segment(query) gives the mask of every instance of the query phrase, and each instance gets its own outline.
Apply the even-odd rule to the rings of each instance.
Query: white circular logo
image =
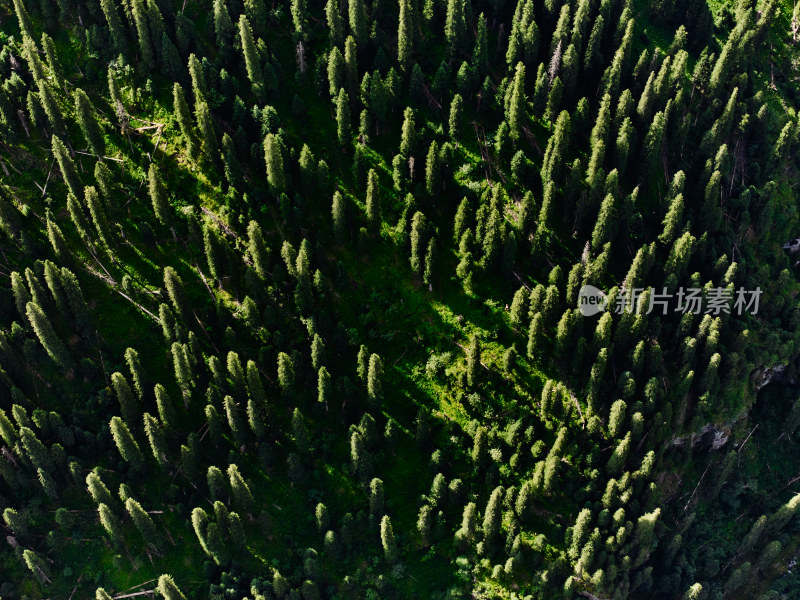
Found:
[[[605,292],[591,285],[585,285],[579,290],[578,303],[578,308],[583,316],[593,316],[606,309],[608,302],[608,298]]]

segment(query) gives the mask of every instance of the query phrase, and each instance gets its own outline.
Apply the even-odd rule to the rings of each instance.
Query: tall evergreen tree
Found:
[[[59,165],[65,183],[71,193],[77,197],[83,197],[83,186],[74,163],[66,147],[58,136],[52,135],[52,151],[55,158]]]
[[[162,179],[158,168],[155,163],[151,162],[148,173],[148,185],[149,193],[156,218],[164,225],[169,226],[172,224],[172,208],[167,197],[166,187]]]
[[[29,321],[37,337],[47,353],[57,364],[67,370],[71,369],[73,365],[73,361],[65,345],[53,329],[45,314],[39,306],[33,302],[28,302],[26,308],[26,313]]]
[[[366,8],[363,0],[348,0],[348,10],[350,29],[359,49],[363,51],[366,47],[369,35]]]

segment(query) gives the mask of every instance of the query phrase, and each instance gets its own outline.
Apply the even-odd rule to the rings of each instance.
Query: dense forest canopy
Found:
[[[794,567],[800,547],[800,446],[798,262],[800,158],[800,6],[785,0],[277,0],[0,0],[0,488],[0,597],[8,600],[151,597],[243,600],[398,599],[800,599]],[[585,317],[579,302],[588,288],[606,294],[607,308]],[[701,304],[687,310],[687,290]]]

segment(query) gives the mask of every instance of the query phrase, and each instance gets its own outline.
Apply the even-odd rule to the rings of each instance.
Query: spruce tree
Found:
[[[105,140],[101,129],[98,123],[94,107],[85,92],[78,87],[75,91],[75,110],[78,123],[90,148],[97,155],[102,157],[105,153]]]
[[[283,157],[280,143],[275,134],[270,133],[265,137],[264,146],[265,158],[268,182],[273,195],[278,196],[286,191],[287,185],[284,167]]]
[[[370,169],[368,176],[366,199],[367,222],[371,233],[376,234],[380,229],[382,219],[381,216],[381,202],[378,178],[376,171],[374,169]]]
[[[380,532],[381,542],[385,558],[388,562],[393,563],[397,562],[398,558],[398,551],[391,521],[388,515],[384,515],[381,521]]]
[[[467,27],[465,17],[465,11],[464,0],[448,0],[445,25],[445,38],[447,42],[450,54],[455,54],[464,49],[467,33]]]
[[[344,204],[344,199],[341,193],[337,190],[334,194],[333,197],[331,213],[332,213],[333,230],[335,240],[340,244],[344,242],[347,232],[347,228]]]
[[[241,49],[245,62],[246,69],[252,88],[255,97],[262,103],[265,99],[265,92],[263,74],[261,65],[261,61],[256,48],[251,27],[246,14],[241,14],[239,18],[239,32]]]
[[[476,335],[473,334],[470,339],[470,343],[467,351],[466,362],[466,372],[467,382],[469,386],[473,386],[477,380],[478,374],[478,367],[480,366],[481,356],[481,352],[480,343]]]
[[[164,467],[168,464],[167,451],[167,440],[163,429],[158,419],[146,412],[143,414],[144,430],[148,440],[155,459],[159,466]]]
[[[340,87],[336,102],[336,111],[337,135],[340,146],[344,148],[348,147],[351,141],[350,122],[350,111],[348,103],[348,97],[344,89]]]
[[[71,193],[77,197],[83,197],[83,186],[74,163],[66,147],[57,135],[52,135],[52,151],[55,158],[59,165],[65,183]]]
[[[125,421],[131,423],[138,421],[140,412],[140,407],[125,377],[120,372],[116,372],[111,375],[111,382],[119,402],[122,416]]]
[[[242,476],[238,468],[235,464],[230,464],[227,470],[232,495],[238,509],[243,512],[249,514],[253,513],[255,506],[255,501],[248,485]]]
[[[195,141],[194,126],[190,111],[184,95],[183,87],[179,83],[175,82],[173,86],[173,101],[174,111],[178,124],[187,146],[187,154],[191,160],[196,160],[198,147]]]
[[[22,550],[22,556],[28,568],[42,585],[46,585],[52,583],[50,577],[50,570],[47,562],[43,559],[34,551],[29,549]]]
[[[344,27],[341,15],[339,11],[339,2],[336,0],[327,0],[325,8],[326,19],[329,31],[329,42],[331,47],[340,46],[344,38]]]
[[[100,240],[109,248],[113,246],[114,240],[104,207],[96,190],[92,185],[85,188],[85,202],[88,208]]]
[[[134,524],[141,534],[146,545],[157,550],[161,541],[161,537],[152,518],[142,507],[136,499],[128,497],[125,503],[125,508],[133,520]]]
[[[214,0],[213,7],[213,16],[217,47],[222,57],[226,57],[231,54],[233,37],[235,32],[232,20],[225,0]]]
[[[461,129],[462,108],[463,102],[460,94],[455,94],[453,97],[450,108],[448,125],[449,125],[448,131],[451,139],[457,143],[460,135]]]
[[[350,29],[359,49],[365,50],[368,39],[368,27],[366,11],[364,0],[348,0],[348,10]]]
[[[161,596],[163,596],[164,600],[186,600],[186,597],[176,584],[170,575],[161,575],[158,580],[158,583],[156,589]]]
[[[138,445],[125,422],[119,416],[115,416],[110,419],[109,425],[112,436],[119,452],[123,459],[130,464],[136,470],[141,472],[144,468],[144,458]]]
[[[73,361],[65,345],[56,333],[42,309],[35,303],[31,301],[27,303],[26,310],[27,317],[38,339],[49,356],[60,366],[67,370],[71,369],[73,365]]]
[[[220,151],[215,128],[208,104],[204,100],[196,103],[195,111],[198,128],[201,134],[201,138],[203,142],[203,149],[206,155],[213,165],[217,165],[220,157]]]
[[[173,220],[172,209],[167,196],[166,187],[162,179],[158,167],[151,161],[148,173],[148,187],[154,213],[159,222],[166,226],[170,226]]]
[[[154,65],[154,52],[151,41],[150,32],[147,16],[147,11],[144,0],[131,0],[131,9],[138,37],[139,46],[139,50],[142,60],[149,71]]]
[[[399,0],[399,13],[398,40],[397,45],[398,61],[403,72],[407,72],[411,64],[414,44],[414,36],[412,20],[412,13],[413,9],[410,0]]]

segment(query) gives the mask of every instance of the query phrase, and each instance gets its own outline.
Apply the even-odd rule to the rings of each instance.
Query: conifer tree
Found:
[[[445,38],[447,42],[450,53],[454,54],[464,49],[466,41],[467,29],[465,14],[464,0],[448,0],[445,25]]]
[[[139,404],[125,378],[120,372],[116,372],[111,375],[111,382],[119,402],[123,419],[127,422],[134,423],[138,420],[140,412]]]
[[[398,61],[403,72],[408,72],[411,63],[414,45],[413,19],[412,14],[413,9],[410,0],[399,0],[399,11],[398,40],[397,45]]]
[[[28,13],[22,1],[23,0],[13,0],[14,8],[23,38],[35,39],[35,34],[32,22]]]
[[[135,470],[140,471],[144,469],[144,458],[138,445],[131,433],[126,423],[119,416],[113,416],[109,423],[110,430],[118,450],[123,459],[130,464]]]
[[[173,99],[174,111],[178,124],[187,146],[187,153],[190,159],[195,160],[197,156],[197,145],[195,141],[194,127],[189,108],[182,87],[179,83],[175,82],[173,86]]]
[[[227,470],[231,490],[233,498],[239,510],[248,514],[252,514],[255,507],[255,501],[248,485],[242,476],[236,464],[230,464]]]
[[[214,0],[213,7],[213,16],[217,47],[223,57],[229,56],[231,51],[231,47],[235,30],[225,0]]]
[[[166,31],[161,32],[160,48],[160,63],[162,71],[171,79],[181,79],[183,76],[183,66],[181,56]]]
[[[460,123],[462,116],[462,106],[463,102],[460,94],[455,94],[453,97],[450,108],[449,119],[448,123],[449,127],[449,134],[451,139],[457,143],[460,135],[461,128]]]
[[[279,141],[275,134],[270,133],[265,137],[264,146],[268,182],[271,190],[277,196],[286,191],[287,186],[282,153]]]
[[[149,26],[147,18],[147,11],[144,0],[131,0],[131,9],[138,37],[140,55],[144,63],[148,70],[154,66],[154,51],[152,46]]]
[[[427,223],[424,214],[418,211],[414,215],[412,219],[412,225],[410,238],[411,242],[411,252],[410,259],[412,271],[417,274],[422,273],[423,266],[425,243],[425,236],[427,227]]]
[[[66,185],[71,193],[77,197],[83,196],[83,185],[80,180],[76,167],[66,147],[57,135],[52,135],[52,152],[57,161]]]
[[[179,589],[170,575],[161,575],[158,580],[158,583],[156,588],[159,594],[166,600],[186,600],[186,597],[180,589]]]
[[[285,399],[290,399],[294,392],[295,378],[295,368],[291,357],[283,351],[278,356],[278,379],[282,394]]]
[[[325,8],[326,20],[329,31],[329,42],[331,47],[340,46],[344,38],[344,27],[339,9],[339,2],[336,0],[327,0]]]
[[[250,24],[246,15],[241,13],[239,20],[239,32],[241,49],[245,62],[246,69],[255,97],[262,103],[265,99],[265,92],[263,74],[260,58],[256,49]]]
[[[114,242],[104,207],[96,190],[92,185],[85,188],[85,201],[88,208],[100,240],[108,247],[110,248]]]
[[[526,120],[525,74],[525,68],[524,63],[520,62],[516,65],[514,78],[511,84],[511,94],[509,100],[506,116],[506,120],[509,126],[509,133],[513,141],[516,143],[520,140]]]
[[[351,137],[350,126],[350,111],[348,103],[348,97],[343,87],[339,91],[336,102],[336,111],[337,133],[339,144],[343,147],[349,146]]]
[[[24,281],[19,272],[13,271],[10,277],[13,295],[18,312],[24,322],[27,322],[27,304],[32,301],[32,297],[28,291]]]
[[[398,559],[398,551],[391,521],[388,515],[384,515],[381,521],[380,536],[385,558],[391,563],[395,563]]]
[[[49,356],[60,366],[67,370],[71,369],[73,365],[73,361],[65,345],[53,329],[45,314],[37,304],[31,301],[27,303],[26,310],[27,317],[38,339]]]
[[[342,195],[338,190],[333,194],[332,209],[332,216],[334,237],[339,244],[343,243],[347,232],[346,225],[344,205],[344,200]]]
[[[19,430],[20,440],[27,455],[34,467],[49,472],[53,470],[55,465],[50,454],[47,449],[32,430],[26,426],[21,426]]]
[[[367,219],[370,231],[374,234],[379,231],[381,224],[381,200],[377,173],[374,169],[370,169],[368,176],[366,203]]]
[[[124,537],[122,526],[120,520],[107,504],[101,502],[98,505],[98,515],[101,524],[108,534],[112,541],[121,542]]]
[[[158,167],[151,161],[148,173],[148,188],[155,216],[164,225],[169,226],[172,222],[172,208],[167,197],[167,193],[165,185],[162,179]]]
[[[94,108],[91,102],[85,92],[78,87],[75,91],[75,110],[78,123],[91,150],[98,156],[103,156],[105,152],[105,140],[101,129],[98,123]]]
[[[144,430],[149,442],[153,454],[159,466],[164,467],[168,464],[167,453],[167,442],[165,433],[158,419],[146,412],[143,414]]]
[[[442,185],[441,160],[438,146],[435,140],[430,145],[426,160],[426,169],[425,174],[426,190],[430,197],[435,197],[436,194],[440,193]]]
[[[128,497],[125,503],[125,507],[132,519],[136,527],[141,534],[145,544],[153,548],[158,549],[161,541],[161,537],[152,518],[142,507],[136,499]]]
[[[476,335],[473,334],[470,339],[469,347],[467,351],[466,364],[466,370],[467,382],[469,386],[473,386],[477,380],[478,373],[478,369],[481,359],[481,352],[480,343]]]
[[[400,154],[407,159],[413,152],[416,140],[414,113],[410,107],[407,107],[404,112],[404,119],[401,134]]]
[[[196,102],[195,109],[197,124],[203,143],[203,148],[206,155],[213,165],[217,165],[219,161],[220,151],[214,124],[208,104],[204,101]]]
[[[97,472],[92,471],[87,475],[86,480],[87,488],[94,501],[98,504],[106,504],[110,506],[115,504],[114,499],[107,487],[103,482]]]
[[[46,561],[39,556],[34,550],[26,549],[22,551],[22,556],[28,568],[34,575],[41,584],[46,585],[52,583],[50,577],[50,570]]]
[[[156,401],[157,409],[159,417],[164,426],[168,430],[174,430],[178,424],[177,414],[171,400],[165,387],[160,384],[156,384],[154,388],[154,394]]]
[[[358,46],[361,50],[365,49],[368,39],[368,27],[366,11],[364,0],[348,0],[348,10],[350,30]]]
[[[378,354],[373,353],[370,357],[367,378],[367,390],[370,401],[377,404],[383,400],[383,389],[382,385],[383,365],[381,358]]]

